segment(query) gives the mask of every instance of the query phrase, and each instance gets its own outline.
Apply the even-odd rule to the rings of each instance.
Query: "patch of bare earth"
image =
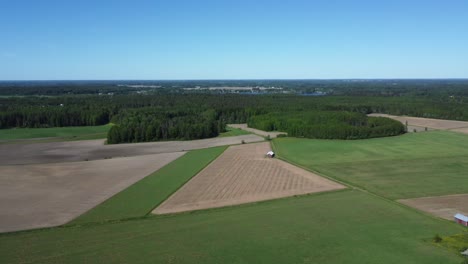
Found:
[[[412,207],[445,219],[453,220],[454,214],[461,213],[468,216],[468,194],[459,194],[457,195],[452,195],[431,197],[427,197],[411,199],[407,199],[399,200],[399,202]]]
[[[387,117],[399,121],[404,124],[408,121],[408,125],[421,128],[428,128],[428,130],[434,129],[443,130],[450,130],[463,133],[468,133],[468,122],[464,121],[447,120],[439,119],[424,118],[405,116],[397,116],[385,114],[379,114],[375,113],[368,116],[374,116]],[[418,129],[419,132],[423,130]]]
[[[162,214],[173,213],[234,205],[297,195],[335,190],[345,188],[344,186],[277,159],[267,158],[265,154],[270,150],[269,142],[258,143],[234,146],[230,147],[219,157],[193,178],[152,212],[156,214]]]
[[[9,166],[0,166],[0,232],[5,232],[62,225],[68,222],[121,191],[172,161],[182,156],[185,152],[178,152],[123,158],[91,161]]]
[[[260,130],[254,128],[250,128],[246,125],[248,124],[228,124],[227,126],[243,130],[259,135],[263,136],[265,137],[269,135],[271,139],[272,138],[276,138],[278,135],[283,134],[287,134],[286,132],[282,132],[274,131],[276,132],[271,132]]]
[[[243,141],[246,143],[264,141],[264,138],[254,135],[242,135],[230,137],[215,138],[187,141],[178,141],[156,142],[126,144],[108,145],[104,145],[104,140],[91,140],[67,142],[59,142],[28,144],[0,144],[0,165],[10,165],[48,163],[95,160],[106,159],[120,157],[125,157],[163,153],[169,153],[197,149],[228,145],[239,144]]]

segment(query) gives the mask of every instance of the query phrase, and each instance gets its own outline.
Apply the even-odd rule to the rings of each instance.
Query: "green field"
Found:
[[[71,224],[81,224],[89,222],[98,222],[139,217],[145,216],[166,199],[174,192],[223,152],[228,147],[225,146],[191,151],[178,159],[170,163],[159,170],[148,176],[107,200],[78,218],[71,222]]]
[[[102,139],[107,138],[107,134],[111,126],[112,125],[104,125],[102,126],[92,126],[70,127],[40,128],[24,128],[4,129],[0,129],[0,143],[22,143],[33,142],[37,143],[41,142],[70,141],[83,140]],[[250,132],[235,128],[227,127],[225,132],[219,134],[219,137],[227,137],[251,134]]]
[[[251,134],[250,132],[240,129],[236,128],[228,127],[226,128],[226,132],[220,133],[218,137],[226,137],[235,136]]]
[[[101,126],[92,126],[70,127],[41,128],[24,128],[4,129],[0,129],[0,140],[16,140],[44,138],[59,138],[63,140],[75,140],[98,139],[107,138],[107,133],[111,126],[112,125],[103,125]]]
[[[349,141],[335,140],[321,140],[290,138],[280,138],[273,141],[278,154],[281,157],[320,173],[368,190],[382,196],[392,199],[398,199],[464,193],[468,193],[468,135],[445,131],[434,131],[432,132],[406,134],[402,136],[374,139]]]
[[[391,264],[398,263],[460,263],[461,259],[452,252],[432,245],[431,238],[437,233],[444,235],[460,232],[461,226],[430,218],[406,208],[359,191],[341,191],[279,200],[255,204],[164,217],[160,216],[134,220],[77,227],[60,228],[0,235],[0,257],[2,263],[218,263],[365,263]]]

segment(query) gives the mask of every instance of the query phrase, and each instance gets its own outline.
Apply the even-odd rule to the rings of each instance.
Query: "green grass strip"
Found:
[[[101,204],[92,209],[71,222],[70,224],[80,224],[92,222],[100,222],[114,220],[125,219],[144,216],[149,213],[183,185],[222,153],[227,148],[227,146],[218,147],[191,151],[174,161],[115,195]]]
[[[66,127],[42,128],[22,128],[4,129],[0,129],[0,140],[19,140],[23,139],[44,138],[58,137],[66,140],[87,139],[95,139],[106,138],[108,131],[111,127],[110,123],[109,125],[95,126]]]
[[[236,136],[252,134],[250,132],[240,129],[236,128],[228,127],[226,128],[226,132],[220,133],[218,137],[227,137]]]

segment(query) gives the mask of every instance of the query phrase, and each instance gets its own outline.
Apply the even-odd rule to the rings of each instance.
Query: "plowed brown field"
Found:
[[[374,116],[387,117],[399,121],[404,124],[407,122],[409,126],[413,126],[431,129],[446,130],[451,130],[463,133],[468,133],[468,122],[464,121],[447,120],[439,119],[424,118],[405,116],[397,116],[385,114],[381,114],[375,113],[368,116]]]
[[[122,157],[126,157],[164,153],[169,153],[220,146],[239,144],[243,141],[247,143],[263,141],[264,138],[254,135],[242,135],[238,136],[219,138],[211,138],[198,140],[184,141],[151,142],[143,143],[136,143],[109,145],[104,145],[104,140],[94,140],[63,142],[40,143],[32,144],[8,144],[0,145],[0,165],[40,164],[45,163],[51,163],[98,160]]]
[[[345,188],[344,186],[277,159],[266,158],[265,154],[271,149],[268,142],[234,146],[227,149],[224,153],[157,208],[152,212],[156,214],[164,214],[241,204],[290,196],[310,193],[327,191]]]
[[[451,195],[431,197],[424,197],[420,198],[399,200],[399,202],[426,212],[445,219],[452,220],[456,213],[461,213],[468,216],[468,194],[459,194],[457,195]]]
[[[61,225],[68,222],[136,182],[174,160],[182,156],[185,152],[178,152],[131,157],[92,161],[39,164],[15,166],[0,166],[0,232],[5,232]]]

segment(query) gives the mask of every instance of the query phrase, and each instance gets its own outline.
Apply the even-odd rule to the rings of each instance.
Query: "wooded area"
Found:
[[[360,139],[399,135],[405,132],[405,127],[399,122],[388,118],[376,117],[368,117],[364,114],[360,113],[343,111],[339,112],[333,111],[312,111],[308,112],[292,112],[272,113],[264,115],[252,116],[248,121],[248,126],[262,130],[269,131],[280,131],[287,132],[289,136],[322,139]]]
[[[183,87],[184,82],[163,82],[166,88],[155,89],[150,93],[134,93],[135,86],[121,88],[120,93],[80,94],[85,91],[101,91],[97,83],[89,86],[76,84],[58,88],[58,83],[46,89],[43,83],[39,86],[0,85],[0,94],[25,93],[20,96],[0,96],[0,128],[26,128],[103,125],[111,122],[115,124],[109,133],[109,143],[134,142],[176,139],[191,139],[213,137],[224,131],[226,123],[244,123],[248,121],[254,127],[267,130],[276,129],[283,130],[294,136],[325,138],[362,138],[400,134],[402,128],[395,123],[381,118],[367,118],[364,114],[377,113],[457,120],[468,120],[468,102],[465,94],[468,89],[468,81],[457,80],[435,81],[390,81],[385,82],[303,81],[251,81],[232,81],[231,85],[239,84],[288,85],[289,89],[296,89],[297,94],[271,94],[249,95],[230,93],[194,93],[166,87],[173,86]],[[326,96],[304,96],[299,93],[305,89],[326,91]],[[40,91],[55,92],[60,94],[52,96],[42,96]],[[200,85],[218,84],[214,81],[200,81]],[[112,86],[106,83],[107,91],[111,91]],[[196,85],[197,81],[187,82],[185,84]],[[33,96],[28,96],[34,92],[34,87],[38,88]],[[230,81],[225,81],[222,85],[228,85]],[[444,84],[443,90],[437,88]]]

